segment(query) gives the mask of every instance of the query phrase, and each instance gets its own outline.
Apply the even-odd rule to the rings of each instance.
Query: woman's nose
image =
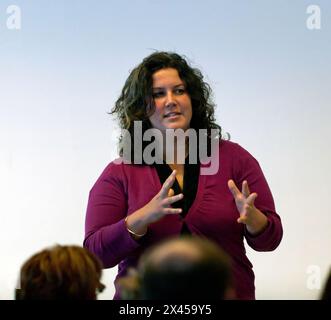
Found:
[[[166,106],[171,106],[176,104],[175,98],[172,92],[170,91],[171,92],[167,92],[166,99]]]

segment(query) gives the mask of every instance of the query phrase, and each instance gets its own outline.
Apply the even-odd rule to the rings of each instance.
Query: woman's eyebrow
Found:
[[[172,87],[172,88],[176,88],[181,86],[185,86],[184,83],[180,83],[182,84],[178,84]],[[153,87],[153,90],[160,89],[164,89],[164,87]]]

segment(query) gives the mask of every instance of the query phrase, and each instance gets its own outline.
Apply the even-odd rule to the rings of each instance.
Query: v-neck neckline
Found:
[[[198,207],[201,200],[202,194],[203,196],[203,192],[205,181],[205,176],[201,174],[201,169],[204,165],[200,164],[199,167],[198,183],[196,194],[194,199],[190,207],[185,215],[183,219],[187,219],[191,212],[195,211],[197,207]],[[162,187],[162,186],[157,170],[155,166],[152,166],[153,178],[154,186],[158,192],[155,193],[159,192]],[[168,166],[170,171],[172,169]],[[185,174],[185,169],[184,171],[184,176]],[[176,179],[176,183],[178,183],[177,181]],[[184,179],[184,183],[185,185],[185,181]]]

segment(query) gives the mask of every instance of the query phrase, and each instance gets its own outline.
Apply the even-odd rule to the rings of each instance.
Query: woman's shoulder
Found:
[[[220,142],[219,147],[220,145],[220,150],[222,150],[222,152],[235,152],[244,153],[248,151],[242,147],[239,143],[233,141],[221,139]]]
[[[257,161],[255,157],[245,148],[241,145],[239,143],[227,140],[221,140],[220,143],[219,154],[220,152],[220,157],[227,157],[233,160],[241,162],[244,161],[244,162],[249,161]]]
[[[126,190],[128,185],[134,181],[140,181],[144,177],[148,176],[148,170],[151,170],[148,166],[128,164],[120,160],[122,159],[116,159],[107,164],[97,179],[92,189],[99,187],[104,187],[109,188],[109,185],[115,186],[122,189]]]

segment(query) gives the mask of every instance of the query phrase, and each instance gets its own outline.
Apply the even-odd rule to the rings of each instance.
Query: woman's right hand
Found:
[[[161,189],[157,195],[147,204],[141,209],[144,211],[145,218],[147,223],[150,224],[155,222],[159,220],[166,215],[171,214],[180,214],[183,210],[179,208],[172,208],[170,205],[182,199],[183,198],[183,194],[174,195],[174,191],[170,188],[173,186],[176,176],[176,170],[174,170],[164,183]]]
[[[183,210],[179,208],[172,208],[171,205],[176,202],[183,198],[183,194],[174,195],[174,191],[170,188],[172,187],[176,177],[176,170],[174,170],[164,183],[160,191],[143,207],[132,214],[127,218],[127,227],[134,232],[138,234],[144,234],[147,230],[148,225],[158,221],[165,216],[169,214],[180,214]]]

